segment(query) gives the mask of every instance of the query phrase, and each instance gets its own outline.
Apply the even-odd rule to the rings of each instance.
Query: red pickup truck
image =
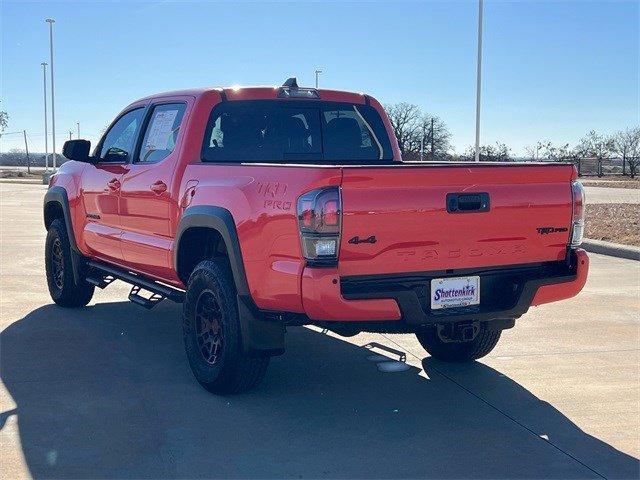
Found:
[[[104,288],[117,278],[133,285],[128,299],[150,309],[164,298],[183,303],[184,342],[188,360],[198,382],[214,393],[242,392],[258,384],[264,376],[270,356],[283,354],[286,326],[315,324],[345,336],[366,332],[414,333],[431,356],[448,361],[471,361],[489,353],[505,330],[531,306],[576,296],[586,282],[589,258],[580,247],[583,231],[583,190],[572,165],[557,163],[403,163],[388,117],[378,101],[365,94],[302,88],[291,78],[281,87],[214,88],[157,94],[134,102],[119,113],[91,154],[88,140],[67,141],[63,154],[69,159],[51,179],[44,203],[47,281],[53,301],[64,307],[82,307],[91,300],[95,287]]]

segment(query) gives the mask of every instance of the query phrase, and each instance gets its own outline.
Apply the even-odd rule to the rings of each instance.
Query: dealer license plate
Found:
[[[468,277],[440,278],[431,280],[431,310],[478,305],[480,302],[480,276],[470,276]]]

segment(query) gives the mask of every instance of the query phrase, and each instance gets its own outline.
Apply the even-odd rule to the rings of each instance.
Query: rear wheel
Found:
[[[226,262],[206,260],[198,264],[189,278],[183,309],[183,333],[185,348],[190,367],[197,380],[204,388],[213,393],[219,394],[240,393],[256,387],[264,378],[269,361],[269,357],[248,356],[243,350],[235,287],[232,274]]]
[[[449,362],[466,362],[478,359],[486,355],[491,352],[498,342],[501,334],[501,330],[489,327],[487,323],[481,323],[477,333],[473,339],[468,341],[451,340],[441,333],[436,326],[422,332],[416,333],[416,337],[425,350],[433,357],[437,359]]]
[[[65,224],[62,219],[54,219],[49,228],[45,246],[45,265],[48,288],[51,296],[55,303],[61,306],[70,308],[81,307],[88,304],[94,294],[94,287],[83,279],[77,284],[74,277],[71,248]]]

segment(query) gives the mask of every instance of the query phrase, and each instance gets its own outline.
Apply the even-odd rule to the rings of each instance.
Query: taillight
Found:
[[[316,265],[329,266],[337,263],[340,238],[342,207],[339,187],[328,187],[311,191],[299,197],[297,205],[297,212],[303,255],[310,265]]]
[[[575,247],[579,246],[582,242],[584,234],[585,220],[585,194],[583,185],[578,181],[573,181],[571,185],[572,187],[572,224],[570,245]]]

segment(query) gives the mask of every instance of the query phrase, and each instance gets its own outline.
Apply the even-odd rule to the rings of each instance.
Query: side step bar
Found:
[[[141,287],[137,285],[133,285],[130,292],[128,298],[130,301],[150,310],[165,298],[167,298],[157,293],[152,293],[151,297],[145,297],[139,294]]]
[[[89,270],[86,281],[100,288],[104,288],[116,279],[118,279],[133,285],[131,292],[129,295],[129,300],[148,309],[152,308],[163,299],[166,298],[180,304],[184,301],[185,293],[175,288],[160,283],[124,269],[93,260],[89,260],[86,264]],[[151,292],[152,296],[148,298],[138,295],[141,289]]]
[[[87,276],[86,279],[87,282],[101,289],[105,288],[112,283],[116,279],[112,275],[108,275],[104,276],[101,274],[98,279],[92,276]]]

